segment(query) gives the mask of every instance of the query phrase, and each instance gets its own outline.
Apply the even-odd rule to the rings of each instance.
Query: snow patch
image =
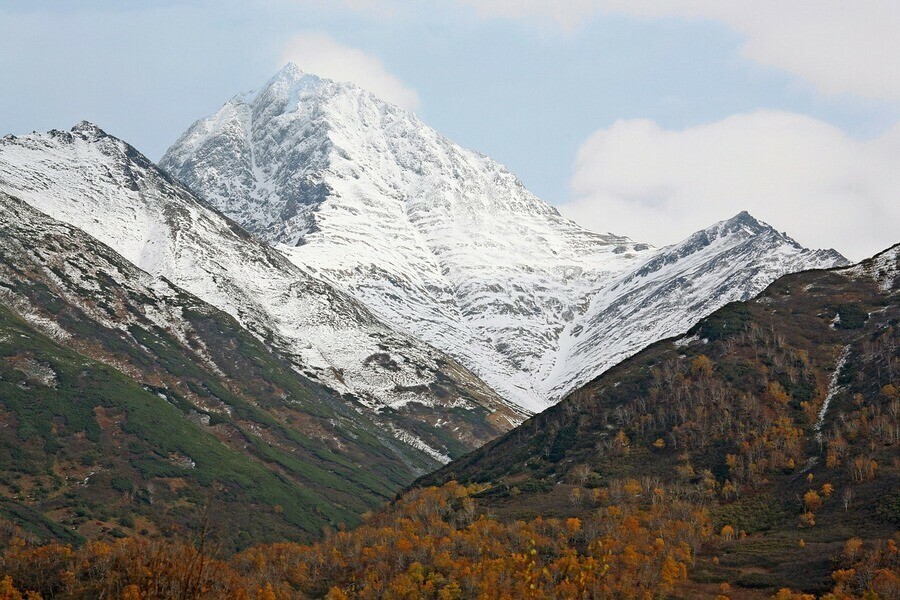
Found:
[[[833,397],[842,389],[838,385],[838,381],[841,371],[845,365],[849,355],[850,347],[849,345],[843,348],[840,354],[829,384],[824,402],[819,412],[817,422],[814,428],[816,440],[822,442],[822,428],[824,424],[824,420]]]

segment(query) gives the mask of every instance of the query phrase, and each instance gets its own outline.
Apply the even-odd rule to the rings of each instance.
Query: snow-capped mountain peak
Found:
[[[687,331],[693,323],[729,302],[752,298],[779,277],[787,273],[814,268],[826,268],[849,264],[847,260],[834,250],[810,250],[743,210],[733,217],[696,232],[680,243],[662,248],[641,264],[612,278],[592,296],[590,307],[564,331],[560,343],[561,351],[545,378],[548,395],[559,395],[584,384],[608,368],[653,342]]]
[[[107,135],[101,128],[92,122],[87,120],[82,120],[71,128],[71,133],[81,134],[94,137],[99,137]]]
[[[650,334],[673,335],[735,295],[753,294],[785,271],[774,268],[759,269],[763,275],[745,281],[733,272],[745,266],[755,273],[757,269],[741,260],[763,260],[761,252],[730,253],[736,264],[714,261],[714,254],[731,248],[740,240],[763,237],[779,248],[777,255],[804,257],[784,262],[785,268],[804,268],[807,251],[744,213],[703,231],[678,246],[660,251],[620,236],[590,232],[561,217],[556,209],[531,194],[509,170],[482,154],[458,146],[409,113],[349,83],[338,83],[311,75],[289,64],[260,90],[235,97],[213,115],[194,124],[165,154],[160,165],[255,235],[273,245],[297,265],[356,297],[383,319],[455,356],[513,403],[532,411],[542,410],[595,371],[588,363],[571,356],[601,341],[590,333],[612,328],[630,332],[618,345],[602,342],[611,355],[621,357],[647,343]],[[700,256],[709,264],[708,278],[727,278],[727,291],[705,303],[698,297],[673,296],[666,327],[653,327],[632,319],[647,315],[635,302],[616,314],[598,308],[614,287],[620,293],[637,280],[636,268],[673,274]],[[597,323],[597,309],[611,321]],[[575,375],[563,363],[578,365]],[[708,291],[705,283],[694,292]]]
[[[779,232],[772,226],[755,218],[746,211],[742,211],[732,218],[718,222],[704,229],[697,231],[682,242],[660,250],[658,254],[642,265],[634,274],[643,276],[660,269],[665,265],[674,263],[683,258],[710,247],[714,248],[744,244],[762,246],[782,245],[803,252],[805,248],[786,234]],[[836,264],[844,264],[845,259],[834,249],[815,251],[815,265],[827,263],[831,259]]]
[[[276,81],[281,81],[296,82],[303,78],[306,74],[301,68],[292,61],[288,61],[272,78],[269,83],[270,84]]]
[[[648,254],[650,247],[619,236],[591,233],[560,216],[557,210],[534,196],[505,167],[478,153],[459,147],[407,112],[351,84],[321,79],[288,65],[259,91],[235,97],[214,115],[195,124],[164,156],[161,165],[251,232],[282,250],[292,261],[356,296],[383,318],[464,360],[504,396],[534,412],[550,405],[537,389],[532,375],[556,349],[557,336],[602,279]]]

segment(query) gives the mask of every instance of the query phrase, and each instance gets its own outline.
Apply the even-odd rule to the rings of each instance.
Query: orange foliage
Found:
[[[735,539],[735,532],[734,528],[730,525],[724,525],[720,533],[721,537],[725,540],[729,541]]]
[[[821,498],[818,493],[814,490],[808,490],[804,495],[804,505],[807,510],[813,512],[817,510],[822,507],[822,502]]]
[[[867,481],[875,479],[877,471],[878,465],[875,460],[859,456],[855,459],[852,466],[852,474],[854,481],[861,482]]]
[[[611,597],[634,598],[664,596],[685,579],[696,550],[710,535],[709,519],[705,511],[673,497],[665,502],[627,501],[577,518],[500,522],[475,513],[472,495],[484,489],[451,483],[441,487],[418,490],[406,494],[388,510],[372,517],[356,530],[331,533],[320,543],[306,546],[288,543],[261,545],[243,551],[226,561],[205,555],[202,544],[168,543],[123,539],[113,544],[91,543],[77,550],[56,544],[34,547],[16,542],[0,556],[0,572],[9,576],[0,581],[1,600],[34,600],[19,590],[70,598],[220,598],[238,600],[269,600],[313,596],[337,600],[349,598],[486,598]]]
[[[9,586],[14,581],[20,590],[28,590],[25,599],[59,597],[82,599],[105,597],[150,600],[169,598],[219,598],[241,600],[266,597],[248,593],[241,583],[241,577],[227,564],[204,555],[201,550],[190,544],[154,542],[127,538],[112,544],[92,542],[77,550],[57,544],[33,547],[19,543],[10,545],[0,558],[0,572],[6,573]],[[9,599],[18,599],[14,591]]]
[[[790,397],[781,385],[781,384],[775,381],[771,381],[766,388],[767,397],[779,405],[785,405],[789,403]]]
[[[783,588],[771,598],[774,600],[816,600],[815,595],[810,594],[796,593],[787,588]]]
[[[702,354],[693,359],[691,366],[691,375],[699,377],[710,377],[713,373],[713,362],[705,355]]]

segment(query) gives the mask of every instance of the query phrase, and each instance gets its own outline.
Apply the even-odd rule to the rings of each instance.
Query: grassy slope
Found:
[[[309,456],[297,457],[293,450],[266,443],[242,430],[239,418],[220,417],[219,428],[228,427],[231,435],[241,436],[238,444],[226,444],[198,419],[185,418],[192,409],[180,401],[163,399],[156,390],[146,389],[118,371],[65,348],[40,333],[7,310],[0,307],[0,390],[5,426],[0,431],[0,461],[5,465],[2,476],[4,512],[27,526],[37,513],[92,537],[105,531],[195,526],[213,489],[212,507],[228,511],[214,517],[231,543],[310,536],[324,525],[352,521],[352,515],[391,491],[389,486],[362,472],[358,481],[349,482],[317,462],[348,467],[352,465],[287,429],[284,433],[302,449],[309,446]],[[246,420],[272,429],[280,426],[259,409],[223,395]],[[55,382],[45,386],[28,372],[36,365],[52,371]],[[35,533],[60,533],[51,523],[41,520]]]

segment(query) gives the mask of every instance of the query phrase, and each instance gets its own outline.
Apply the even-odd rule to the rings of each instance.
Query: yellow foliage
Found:
[[[623,490],[627,495],[633,499],[639,495],[641,488],[640,483],[635,479],[630,479],[623,485]]]
[[[578,518],[502,522],[472,513],[472,496],[486,487],[441,486],[408,492],[388,510],[373,516],[353,531],[338,530],[313,546],[283,543],[252,547],[224,561],[205,556],[192,543],[156,542],[127,538],[112,544],[87,544],[76,551],[58,544],[36,547],[15,543],[0,555],[0,567],[10,574],[0,581],[0,600],[32,600],[13,585],[13,581],[31,581],[27,586],[46,585],[61,597],[169,598],[272,600],[310,596],[338,600],[353,598],[432,598],[458,600],[463,598],[656,597],[664,595],[687,577],[687,566],[709,534],[710,522],[706,511],[667,494],[661,484],[656,486],[667,502],[627,501]],[[637,481],[628,481],[621,487],[641,490]],[[49,580],[39,573],[51,573]]]
[[[139,586],[132,584],[125,587],[122,593],[122,600],[142,600],[142,595]]]
[[[693,376],[704,377],[710,377],[713,373],[713,362],[706,356],[701,354],[694,359],[691,364],[691,373]]]
[[[277,596],[273,587],[271,583],[266,583],[265,587],[257,589],[257,600],[277,600]]]
[[[790,397],[781,385],[781,384],[776,381],[771,381],[768,385],[766,389],[767,396],[776,403],[784,406],[790,402]]]
[[[0,600],[23,600],[23,595],[13,584],[12,578],[8,575],[0,579]],[[39,596],[34,600],[39,600],[40,596]]]
[[[814,512],[819,509],[822,505],[822,501],[818,493],[814,490],[808,490],[804,495],[804,505],[808,511]]]
[[[809,594],[796,593],[787,588],[782,588],[776,594],[772,596],[772,600],[816,600],[815,595]]]
[[[858,558],[862,551],[863,543],[861,539],[856,537],[854,537],[847,540],[844,545],[842,552],[843,558],[850,561],[854,561]]]
[[[627,435],[624,430],[619,430],[614,439],[617,446],[621,451],[627,451],[630,445],[630,441]]]

